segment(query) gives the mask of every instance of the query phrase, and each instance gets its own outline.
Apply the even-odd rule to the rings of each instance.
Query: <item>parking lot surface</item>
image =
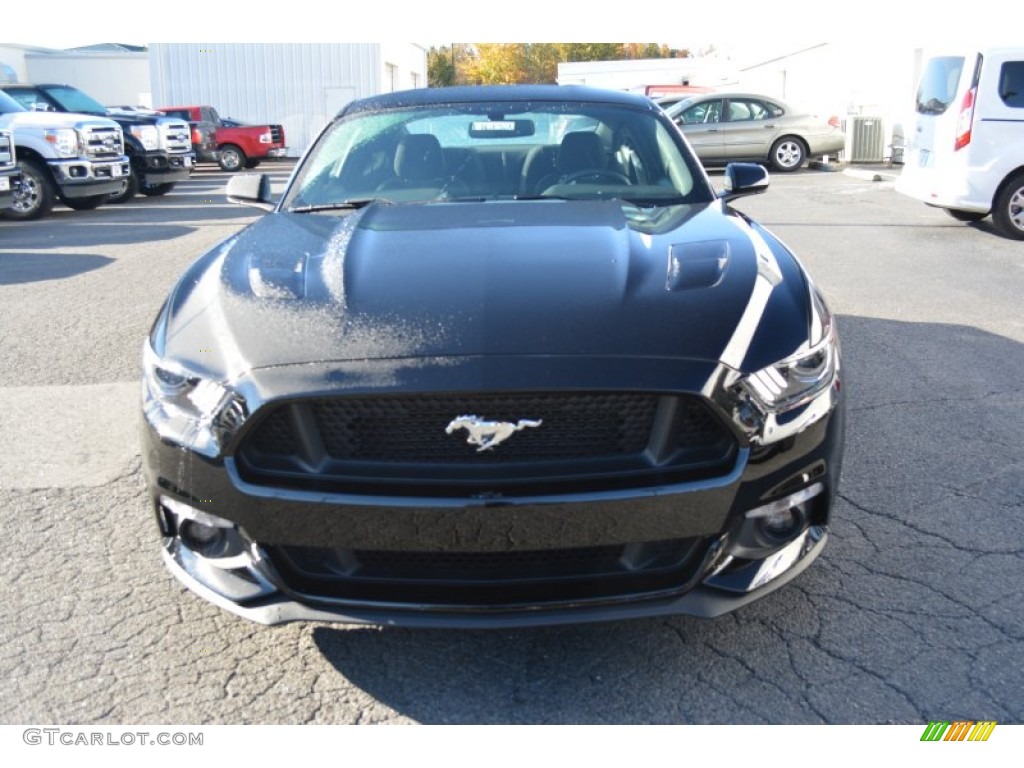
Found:
[[[60,206],[48,220],[0,224],[0,518],[0,675],[0,721],[67,723],[921,723],[934,720],[1024,721],[1024,527],[1024,464],[1020,452],[1024,421],[1024,244],[1002,239],[985,223],[968,226],[895,193],[889,181],[812,170],[773,178],[769,193],[735,203],[782,237],[806,264],[839,317],[849,409],[846,457],[830,545],[821,559],[789,586],[734,614],[710,622],[683,617],[516,631],[441,631],[303,624],[266,628],[231,616],[182,589],[161,564],[155,526],[144,503],[137,443],[140,344],[174,279],[192,259],[261,214],[225,203],[226,175],[209,168],[163,197],[76,213]],[[279,191],[289,168],[267,165]]]

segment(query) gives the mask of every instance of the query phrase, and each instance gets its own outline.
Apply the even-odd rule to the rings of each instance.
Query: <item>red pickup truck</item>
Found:
[[[253,168],[263,159],[284,157],[286,153],[285,134],[282,125],[248,125],[231,119],[221,118],[213,106],[177,106],[158,108],[160,112],[193,123],[211,123],[216,130],[217,152],[217,162],[224,171],[236,171],[242,168]]]

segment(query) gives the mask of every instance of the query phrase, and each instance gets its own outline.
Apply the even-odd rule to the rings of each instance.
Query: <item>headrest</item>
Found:
[[[561,142],[558,159],[558,170],[565,175],[588,169],[603,169],[606,164],[604,147],[599,136],[592,132],[570,132],[565,135]]]
[[[396,152],[394,162],[394,171],[397,176],[408,181],[423,181],[436,179],[444,175],[445,164],[443,151],[437,138],[429,134],[413,134],[402,138]]]

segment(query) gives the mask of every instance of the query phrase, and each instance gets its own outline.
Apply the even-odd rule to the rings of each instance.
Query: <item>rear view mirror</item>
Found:
[[[489,120],[475,121],[470,124],[469,131],[470,137],[480,139],[497,138],[512,138],[533,136],[535,132],[535,123],[531,120],[517,119],[515,120]]]

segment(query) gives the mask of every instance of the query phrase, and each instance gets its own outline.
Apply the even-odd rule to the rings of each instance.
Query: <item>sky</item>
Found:
[[[864,40],[866,56],[876,46],[898,41],[918,45],[993,42],[992,19],[1004,18],[1012,0],[971,0],[969,13],[958,12],[954,21],[950,5],[890,0],[848,0],[830,3],[819,0],[788,0],[784,3],[761,0],[730,0],[726,2],[646,0],[642,3],[554,2],[550,0],[514,0],[508,2],[453,0],[418,1],[390,0],[386,17],[380,17],[381,3],[328,4],[322,0],[290,0],[282,5],[229,1],[199,7],[186,24],[169,21],[161,4],[137,4],[130,14],[83,14],[80,1],[52,0],[47,4],[46,23],[39,23],[38,7],[30,3],[7,3],[1,42],[61,48],[105,42],[140,44],[165,42],[378,42],[385,40],[419,41],[428,46],[441,40],[460,42],[569,42],[604,41],[665,43],[674,47],[700,49],[712,43],[722,50],[773,50],[799,48],[809,43]],[[232,26],[220,23],[226,18],[234,20]],[[210,24],[201,23],[208,11]]]

